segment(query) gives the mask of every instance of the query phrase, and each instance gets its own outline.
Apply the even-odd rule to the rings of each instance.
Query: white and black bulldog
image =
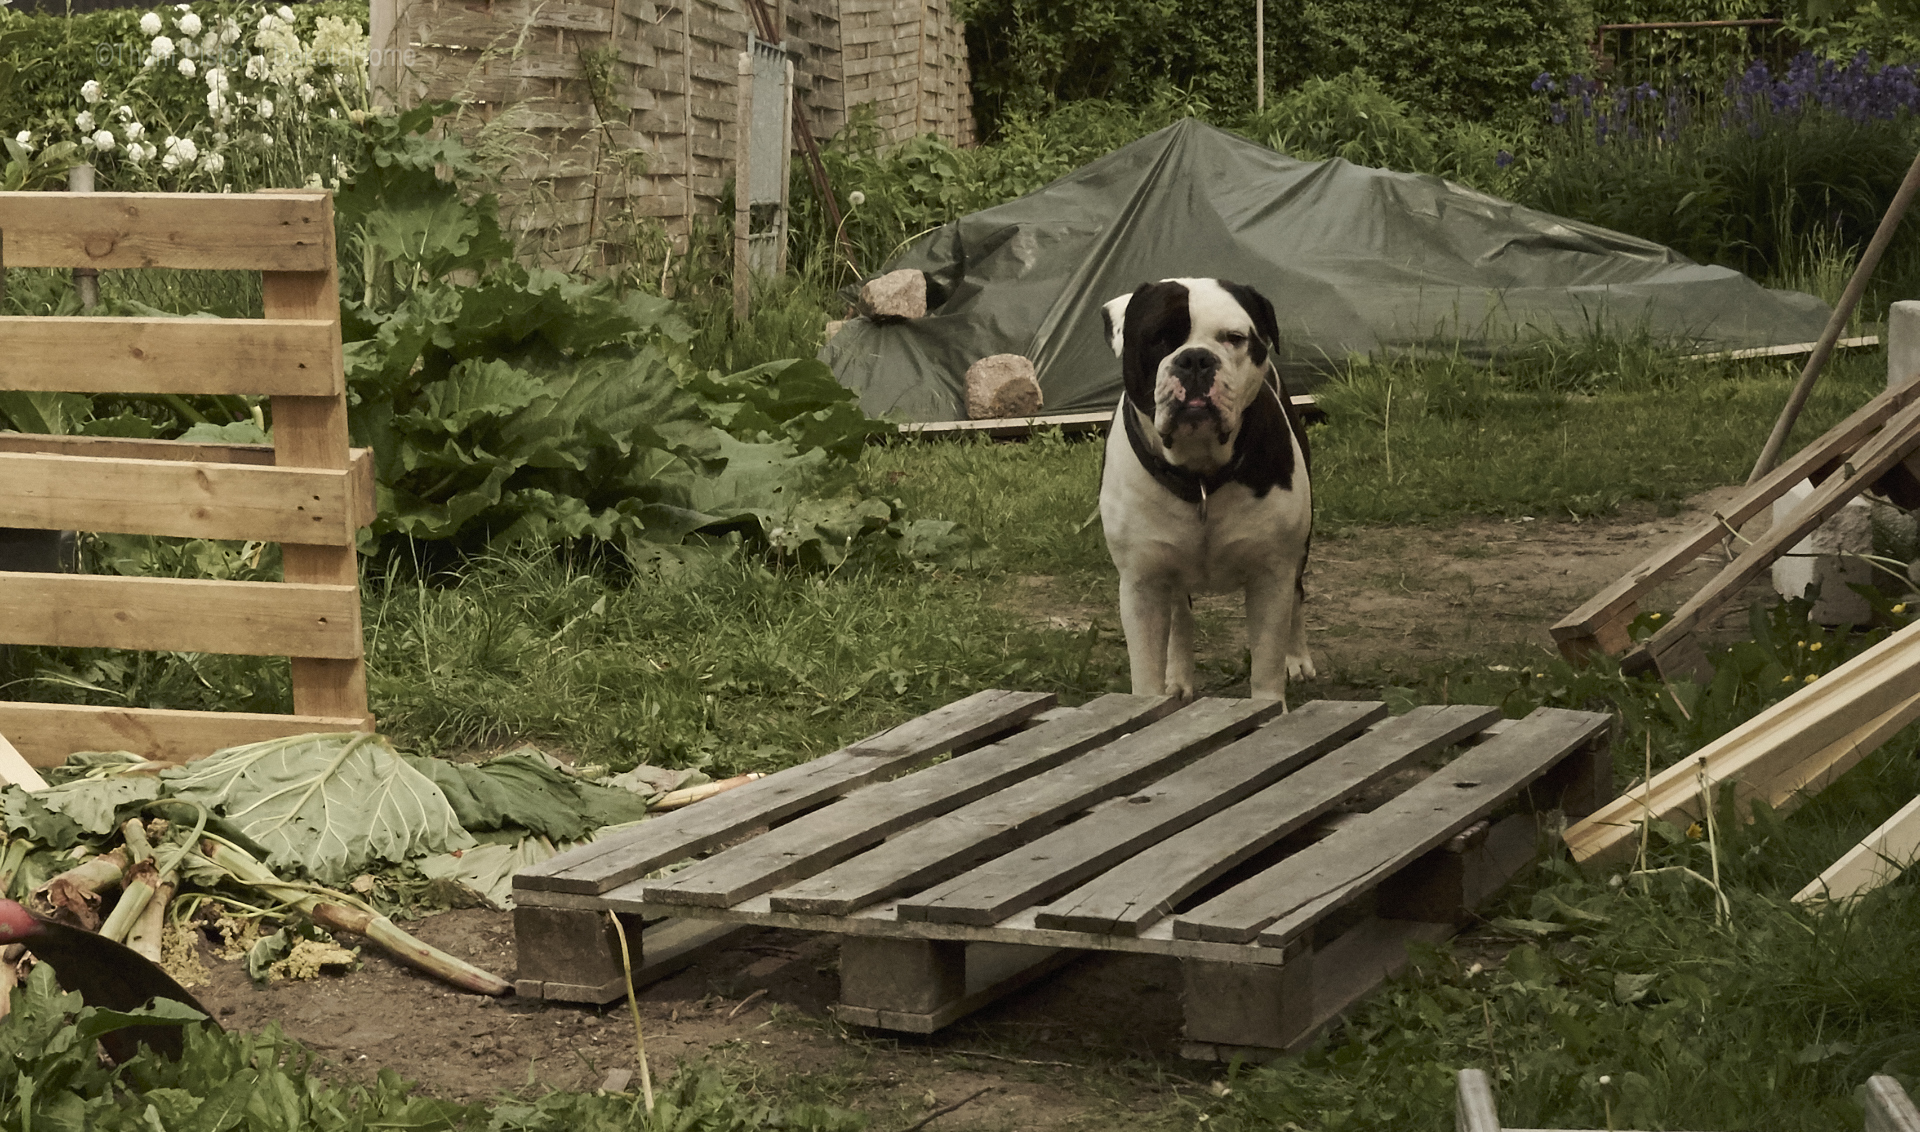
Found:
[[[1309,549],[1312,507],[1307,438],[1269,356],[1278,333],[1273,305],[1252,288],[1216,279],[1169,279],[1145,285],[1104,305],[1106,334],[1122,363],[1124,390],[1107,444],[1100,494],[1100,517],[1119,576],[1120,612],[1128,647],[1133,693],[1192,696],[1194,689],[1192,593],[1245,590],[1252,696],[1284,700],[1288,677],[1310,678],[1316,673],[1305,642],[1302,575]]]

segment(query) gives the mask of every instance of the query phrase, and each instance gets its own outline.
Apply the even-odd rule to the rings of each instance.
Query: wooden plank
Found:
[[[0,587],[0,638],[8,643],[70,647],[99,647],[247,655],[353,658],[362,655],[357,586],[319,585],[13,572]]]
[[[1411,789],[1336,831],[1332,835],[1174,919],[1177,937],[1243,943],[1258,937],[1263,945],[1283,946],[1327,914],[1365,893],[1382,880],[1488,814],[1581,745],[1606,732],[1608,716],[1541,707],[1513,727],[1465,754]]]
[[[1177,706],[1170,698],[1113,694],[1079,708],[1059,709],[1061,714],[1043,724],[925,770],[871,786],[661,880],[645,884],[642,897],[649,905],[701,904],[724,907],[808,875],[882,841],[895,832],[1047,770],[1161,716]]]
[[[1710,742],[1688,759],[1657,774],[1651,782],[1616,799],[1570,826],[1564,836],[1576,862],[1616,860],[1630,854],[1637,843],[1637,824],[1648,816],[1667,821],[1679,815],[1699,816],[1697,770],[1703,764],[1711,782],[1794,782],[1794,769],[1808,762],[1840,757],[1847,749],[1872,740],[1889,716],[1920,693],[1920,635],[1909,626],[1855,657],[1821,679]],[[1748,786],[1741,787],[1749,797],[1756,796]]]
[[[1105,432],[1114,417],[1113,409],[1099,411],[1014,418],[899,423],[899,435],[904,438],[930,437],[981,432],[994,437],[1025,436],[1036,430],[1058,428],[1064,433]],[[1298,394],[1289,398],[1297,414],[1315,421],[1326,420],[1326,414],[1319,408],[1314,395]]]
[[[1268,788],[1144,852],[1038,913],[1037,924],[1049,928],[1102,933],[1136,934],[1171,913],[1175,906],[1210,882],[1335,807],[1343,798],[1405,767],[1471,737],[1499,719],[1498,709],[1458,705],[1449,707],[1418,707],[1389,721]]]
[[[10,737],[31,765],[41,768],[60,765],[75,750],[128,750],[155,761],[187,762],[227,747],[314,732],[359,730],[366,721],[358,718],[332,718],[252,713],[166,710],[0,701],[0,731]]]
[[[1621,617],[1654,585],[1681,572],[1698,558],[1721,545],[1730,533],[1762,512],[1791,487],[1848,455],[1873,437],[1887,421],[1920,396],[1920,381],[1883,393],[1732,500],[1710,518],[1649,557],[1552,627],[1551,634],[1571,660],[1580,661],[1591,648],[1616,653],[1628,646]],[[1599,639],[1616,623],[1622,624],[1615,637]]]
[[[1237,802],[1340,745],[1386,713],[1386,704],[1372,701],[1314,701],[1129,796],[1007,854],[897,903],[900,918],[991,925],[1020,909],[1046,901],[1169,836]]]
[[[1079,759],[1027,780],[1020,788],[992,795],[904,832],[883,845],[771,895],[773,910],[844,914],[946,879],[981,859],[1007,851],[1105,799],[1133,790],[1182,762],[1211,751],[1243,735],[1282,710],[1279,701],[1200,699],[1159,721]]]
[[[270,444],[216,444],[110,437],[70,436],[7,432],[0,432],[0,453],[32,453],[52,455],[183,461],[264,466],[274,466],[274,451]],[[370,456],[370,449],[355,449]]]
[[[1484,1071],[1477,1069],[1462,1069],[1457,1076],[1456,1111],[1456,1132],[1501,1132],[1496,1106],[1488,1078]]]
[[[516,892],[539,891],[602,894],[662,867],[696,855],[755,826],[768,825],[884,777],[902,773],[962,746],[1012,730],[1026,719],[1055,705],[1055,695],[988,689],[829,754],[773,774],[689,808],[646,821],[631,830],[558,855],[513,877]]]
[[[331,198],[325,191],[298,190],[273,193],[192,194],[188,193],[80,193],[0,192],[0,230],[6,233],[7,267],[167,268],[326,271],[333,270]]]
[[[1687,356],[1687,360],[1694,361],[1745,360],[1750,359],[1794,356],[1810,354],[1817,346],[1818,342],[1803,342],[1767,347],[1761,347],[1701,353]],[[1838,339],[1834,345],[1835,349],[1871,348],[1880,345],[1882,339],[1877,334]]]
[[[157,394],[332,395],[344,392],[343,374],[332,363],[339,350],[340,331],[337,319],[269,319],[34,317],[0,316],[0,338],[8,347],[0,356],[0,389],[100,393]]]
[[[167,461],[0,453],[0,526],[58,530],[66,529],[198,538],[250,540],[352,546],[365,512],[352,472]]]
[[[1737,557],[1661,625],[1660,629],[1623,658],[1623,665],[1631,665],[1637,656],[1658,657],[1709,619],[1742,588],[1765,572],[1774,561],[1839,510],[1920,445],[1920,404],[1910,404],[1888,420],[1884,428],[1850,456],[1842,473],[1830,476],[1785,517],[1740,551]]]
[[[1884,1075],[1875,1075],[1869,1079],[1866,1089],[1865,1117],[1864,1132],[1920,1132],[1920,1113],[1896,1078]]]
[[[30,792],[47,789],[47,784],[25,757],[9,742],[4,733],[0,733],[0,785],[17,785]]]
[[[292,468],[348,469],[351,456],[345,395],[313,396],[285,394],[271,398],[276,466]],[[294,652],[291,664],[293,704],[296,714],[362,717],[370,731],[375,725],[369,709],[365,661],[357,652],[348,658]],[[265,271],[262,275],[263,314],[268,318],[337,319],[340,301],[334,252],[331,196],[321,200],[327,256],[323,271]],[[283,577],[290,583],[308,583],[349,587],[355,592],[355,617],[357,623],[359,572],[355,547],[288,543],[282,547]],[[337,373],[345,373],[340,343],[336,339],[329,364]]]
[[[1900,876],[1920,855],[1920,797],[1903,807],[1796,894],[1794,900],[1800,903],[1827,902],[1844,905]]]

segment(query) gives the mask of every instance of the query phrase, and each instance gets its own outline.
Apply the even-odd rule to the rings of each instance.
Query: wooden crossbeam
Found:
[[[297,190],[246,194],[95,193],[73,194],[42,192],[0,194],[0,231],[5,232],[6,264],[11,267],[227,269],[334,273],[331,194],[323,191]]]
[[[7,735],[32,767],[58,766],[75,750],[128,750],[157,761],[182,762],[204,757],[222,748],[314,732],[372,730],[372,721],[364,716],[326,717],[279,714],[130,708],[0,701],[0,733]]]
[[[1920,382],[1911,382],[1878,396],[1758,482],[1745,489],[1713,515],[1649,557],[1552,627],[1551,634],[1567,658],[1579,663],[1596,652],[1618,655],[1632,648],[1627,626],[1639,614],[1639,602],[1653,587],[1683,571],[1697,559],[1722,545],[1734,533],[1802,480],[1823,478],[1888,427],[1889,421],[1920,398]],[[1872,480],[1856,475],[1848,479],[1852,489],[1847,498],[1865,488]]]
[[[362,654],[357,586],[91,575],[9,573],[0,587],[0,633],[9,643],[63,647],[96,647],[248,655],[358,659]]]
[[[0,453],[0,526],[58,530],[69,529],[196,538],[267,541],[353,547],[359,529],[371,520],[368,502],[370,483],[359,483],[354,469],[305,469],[153,460]]]
[[[0,354],[0,388],[85,393],[164,394],[335,395],[344,392],[343,373],[333,361],[341,346],[337,316],[320,319],[111,318],[105,317],[0,317],[0,340],[8,345]]]
[[[1902,808],[1796,894],[1794,900],[1800,903],[1828,902],[1844,905],[1900,876],[1920,855],[1920,797]]]

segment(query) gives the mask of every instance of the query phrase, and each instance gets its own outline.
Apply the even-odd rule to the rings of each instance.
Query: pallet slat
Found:
[[[1846,903],[1900,875],[1920,856],[1920,797],[1902,808],[1796,894],[1794,900],[1801,903],[1823,902]]]
[[[974,861],[1005,851],[1045,831],[1071,815],[1138,786],[1174,766],[1240,737],[1281,711],[1280,701],[1202,699],[1102,749],[1100,759],[1072,762],[1025,781],[1019,789],[996,794],[908,830],[883,845],[772,894],[771,907],[776,910],[844,915],[908,890],[946,879]]]
[[[1041,927],[1133,935],[1170,914],[1180,901],[1333,808],[1348,795],[1411,764],[1469,738],[1500,717],[1497,709],[1458,705],[1447,707],[1415,707],[1249,798],[1164,841],[1039,912],[1037,922]]]
[[[1333,835],[1176,918],[1173,930],[1178,937],[1243,943],[1258,938],[1263,945],[1283,947],[1324,916],[1371,889],[1373,885],[1486,816],[1569,753],[1605,731],[1607,719],[1588,713],[1542,708],[1377,809],[1341,827]]]
[[[901,919],[991,924],[1022,908],[1053,898],[1147,847],[1231,805],[1323,755],[1386,714],[1386,704],[1372,701],[1315,701],[1125,798],[1115,801],[1081,819],[946,882],[897,902]]]
[[[647,822],[622,836],[610,837],[557,856],[514,877],[514,889],[595,894],[607,892],[659,868],[702,852],[755,826],[766,825],[973,742],[1005,732],[1054,705],[1057,697],[1049,694],[986,690],[805,764],[783,770],[689,808]]]
[[[960,806],[1049,769],[1167,713],[1175,705],[1169,698],[1112,694],[1063,713],[1032,728],[927,769],[863,789],[659,881],[645,884],[643,898],[648,904],[729,906],[832,864],[877,843],[898,830]]]
[[[370,518],[355,472],[73,456],[0,453],[0,481],[9,489],[0,498],[0,526],[352,546],[358,529]]]
[[[328,272],[334,269],[330,194],[319,191],[287,191],[274,193],[220,194],[214,208],[205,194],[111,193],[73,194],[37,192],[0,192],[0,231],[5,233],[6,266],[54,268],[181,268]]]
[[[13,573],[0,588],[0,638],[11,644],[121,648],[226,654],[353,659],[362,654],[357,587],[113,576]]]
[[[314,732],[371,730],[371,719],[363,718],[121,708],[0,701],[0,732],[9,736],[29,763],[36,767],[58,766],[75,750],[130,750],[155,760],[181,762],[203,757],[225,747]]]
[[[274,319],[52,317],[0,317],[0,339],[7,347],[0,355],[0,389],[88,393],[159,394],[336,395],[345,391],[337,323],[331,320]]]

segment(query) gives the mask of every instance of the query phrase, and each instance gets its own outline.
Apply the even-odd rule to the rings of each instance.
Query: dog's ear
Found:
[[[1220,279],[1220,286],[1232,296],[1248,314],[1263,347],[1254,359],[1257,364],[1264,364],[1266,360],[1266,346],[1277,349],[1279,336],[1275,309],[1268,299],[1252,287]]]
[[[1101,308],[1104,332],[1114,353],[1118,357],[1123,354],[1125,313],[1133,294],[1129,293],[1110,300]]]

